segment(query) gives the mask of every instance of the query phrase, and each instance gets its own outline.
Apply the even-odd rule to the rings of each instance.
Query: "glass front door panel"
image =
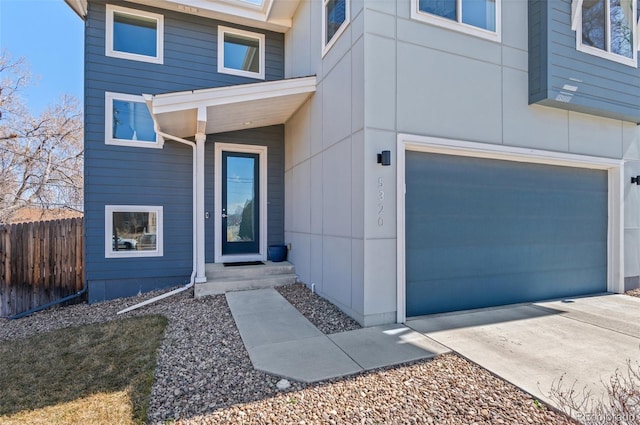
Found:
[[[259,205],[258,192],[259,184],[258,180],[259,160],[258,154],[227,152],[223,152],[222,189],[222,213],[223,255],[234,254],[254,253],[259,252]]]

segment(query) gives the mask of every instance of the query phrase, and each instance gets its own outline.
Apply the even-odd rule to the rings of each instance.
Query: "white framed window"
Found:
[[[105,258],[157,257],[163,256],[163,206],[105,205]]]
[[[639,0],[572,0],[572,28],[576,33],[576,48],[580,51],[630,66],[637,67],[638,40],[638,32],[640,28],[638,22],[638,8]]]
[[[112,5],[106,5],[105,48],[105,56],[162,64],[163,60],[163,49],[164,19],[163,15]]]
[[[162,139],[154,132],[154,122],[146,104],[142,96],[107,92],[105,94],[105,144],[137,147],[162,148]]]
[[[345,30],[350,22],[350,0],[323,0],[322,17],[322,57],[326,54]]]
[[[431,24],[497,42],[501,41],[501,0],[411,0],[411,18]]]
[[[263,34],[246,31],[222,26],[218,26],[218,55],[217,62],[218,72],[258,79],[265,79],[265,35]]]

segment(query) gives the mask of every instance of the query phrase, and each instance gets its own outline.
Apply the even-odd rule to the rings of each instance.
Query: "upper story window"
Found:
[[[636,39],[638,29],[637,18],[638,0],[574,0],[572,4],[572,27],[576,32],[576,41],[578,50],[614,61],[632,66],[637,66],[637,52],[638,48]]]
[[[221,26],[218,26],[218,72],[247,77],[261,79],[265,79],[265,38],[264,34],[255,33]]]
[[[163,60],[163,19],[162,15],[111,5],[106,5],[106,39],[105,43],[106,55],[121,58],[161,64]]]
[[[154,123],[146,104],[141,96],[106,92],[105,95],[105,140],[106,144],[139,147],[146,147],[161,148],[161,143],[154,130]]]
[[[323,0],[323,32],[322,36],[323,42],[323,57],[337,40],[347,27],[350,21],[350,0]]]
[[[451,29],[494,41],[501,41],[501,0],[412,0],[412,7],[411,14],[412,18],[445,28]]]

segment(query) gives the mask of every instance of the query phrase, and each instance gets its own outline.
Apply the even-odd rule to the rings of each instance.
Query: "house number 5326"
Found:
[[[380,228],[384,225],[384,219],[383,215],[384,209],[384,184],[383,177],[379,177],[377,183],[378,194],[377,201],[378,199],[377,206],[377,223]]]

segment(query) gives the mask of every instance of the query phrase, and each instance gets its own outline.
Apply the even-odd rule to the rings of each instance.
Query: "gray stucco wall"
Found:
[[[364,164],[364,10],[362,1],[351,1],[351,23],[329,51],[322,58],[321,27],[322,3],[314,0],[302,0],[293,20],[293,28],[286,34],[286,77],[316,75],[318,83],[316,92],[285,125],[285,241],[293,246],[289,256],[301,280],[308,285],[315,284],[316,291],[361,322],[365,323],[364,260],[365,251],[363,210],[364,194],[363,168]]]
[[[286,76],[318,75],[318,92],[286,125],[286,212],[285,237],[294,244],[291,255],[301,279],[308,284],[315,283],[318,291],[362,323],[369,325],[395,321],[396,305],[396,178],[397,138],[401,133],[627,160],[624,179],[640,173],[639,131],[635,123],[547,106],[529,104],[529,62],[528,3],[524,1],[502,1],[502,41],[498,43],[413,20],[410,15],[410,0],[351,2],[352,21],[348,30],[328,54],[322,59],[320,38],[321,6],[316,2],[303,0],[294,19],[294,27],[286,36],[287,51]],[[640,198],[637,191],[625,184],[625,276],[640,276]],[[375,162],[376,152],[391,150],[392,166],[383,168]],[[383,225],[379,225],[380,189],[384,192]]]
[[[89,300],[94,301],[135,294],[142,291],[186,283],[192,270],[192,153],[190,148],[171,141],[166,142],[163,149],[154,149],[105,145],[105,91],[128,94],[152,94],[232,85],[253,82],[257,80],[217,73],[217,24],[233,27],[239,26],[204,18],[118,1],[108,3],[164,14],[164,64],[154,64],[105,56],[105,1],[90,1],[85,33],[85,158],[86,280],[89,286]],[[104,205],[159,205],[164,207],[164,256],[143,258],[105,258]],[[266,36],[266,80],[276,80],[284,77],[284,35],[261,30]],[[272,143],[275,158],[282,139],[282,129],[264,129],[264,138],[259,130],[253,130],[252,139],[264,140],[255,144]],[[210,155],[207,163],[209,176],[213,173],[213,154],[207,145]],[[273,238],[279,242],[283,238],[281,229]],[[213,245],[213,238],[206,243]],[[274,220],[279,216],[274,212]]]

